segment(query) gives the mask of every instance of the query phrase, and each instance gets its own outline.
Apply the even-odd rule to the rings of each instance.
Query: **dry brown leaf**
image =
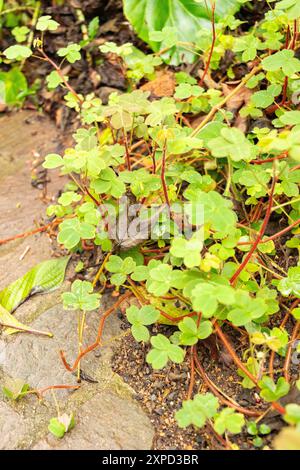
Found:
[[[157,72],[156,77],[154,80],[148,82],[140,87],[143,91],[150,91],[152,96],[157,97],[166,97],[173,96],[175,88],[175,80],[173,72],[169,71],[160,71],[162,72]]]
[[[242,87],[239,91],[239,92],[232,96],[227,102],[227,107],[228,111],[235,113],[236,112],[245,104],[247,105],[249,102],[253,93],[254,92],[246,87]],[[222,87],[223,93],[225,97],[227,96],[233,91],[234,87],[232,87],[226,84],[222,84]]]

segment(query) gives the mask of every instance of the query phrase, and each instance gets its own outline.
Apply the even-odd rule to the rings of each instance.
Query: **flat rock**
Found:
[[[49,435],[37,444],[33,449],[38,450],[56,449],[59,450],[123,450],[137,450],[150,449],[152,445],[153,435],[153,431],[149,420],[137,405],[131,401],[125,399],[110,391],[106,392],[104,391],[96,395],[82,406],[76,418],[76,427],[60,441]]]
[[[18,334],[5,337],[6,346],[4,355],[2,351],[2,369],[5,374],[13,377],[22,379],[32,387],[38,389],[55,384],[76,384],[76,377],[66,370],[59,356],[59,351],[64,350],[71,363],[75,360],[78,352],[78,312],[64,310],[58,298],[58,303],[52,307],[43,311],[30,325],[33,329],[53,333],[53,338],[28,334]],[[101,357],[96,357],[94,352],[82,359],[81,367],[82,371],[92,381],[108,381],[112,375],[111,371],[107,371],[107,365],[112,352],[109,337],[115,337],[120,333],[119,326],[119,321],[116,316],[108,317],[102,343],[108,342],[107,346],[101,347]],[[95,341],[100,316],[98,310],[87,314],[86,326],[84,332],[84,347]],[[31,299],[24,304],[23,309],[31,310]],[[104,307],[109,299],[105,297],[101,300]],[[58,396],[67,395],[64,391],[57,391]]]
[[[21,416],[14,410],[10,406],[3,402],[0,402],[0,450],[11,449],[18,445],[18,441],[21,441],[24,435],[25,431],[25,427]]]
[[[0,159],[1,163],[0,182],[0,239],[16,235],[37,228],[37,223],[45,219],[47,205],[63,187],[64,181],[55,171],[49,171],[47,177],[50,181],[47,185],[47,199],[43,200],[41,191],[32,186],[32,163],[36,155],[40,155],[42,159],[46,154],[60,151],[60,144],[56,129],[49,119],[35,112],[29,111],[21,111],[0,117]],[[51,254],[51,246],[50,239],[44,234],[38,234],[23,239],[19,239],[0,246],[0,289],[27,272],[35,264],[49,258]]]

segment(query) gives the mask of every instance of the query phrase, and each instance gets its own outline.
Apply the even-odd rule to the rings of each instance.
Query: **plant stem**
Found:
[[[42,55],[45,60],[54,68],[60,77],[66,87],[81,105],[82,105],[84,101],[77,93],[74,89],[68,82],[62,72],[59,66],[45,53],[43,49],[39,48],[38,50]]]
[[[234,95],[238,93],[241,88],[248,82],[251,77],[261,70],[261,65],[257,65],[259,66],[254,67],[243,79],[237,87],[230,93],[219,103],[212,108],[205,118],[194,130],[190,135],[192,137],[196,136],[199,131],[213,118],[217,111],[223,107]]]
[[[271,215],[271,212],[273,204],[273,197],[275,186],[276,180],[275,176],[274,176],[270,193],[269,197],[269,201],[265,217],[260,230],[256,239],[253,243],[251,248],[247,255],[245,257],[243,261],[234,274],[231,278],[230,282],[233,286],[240,274],[247,265],[258,245],[262,239],[264,234]]]
[[[170,204],[165,177],[166,156],[167,146],[167,141],[165,138],[164,147],[163,145],[162,159],[161,178],[162,185],[165,199],[165,201],[170,209]]]
[[[65,367],[68,371],[73,372],[77,368],[78,364],[84,356],[95,349],[100,345],[103,331],[103,328],[107,317],[113,313],[122,303],[132,295],[131,292],[126,292],[123,296],[119,298],[117,302],[102,315],[99,323],[98,332],[95,342],[82,351],[77,357],[73,365],[74,366],[70,366],[66,360],[64,352],[60,349],[60,356],[63,363]]]
[[[208,58],[205,69],[203,73],[202,77],[199,83],[199,86],[202,86],[204,82],[205,76],[207,75],[211,61],[214,48],[216,40],[215,18],[215,6],[216,8],[215,2],[213,2],[212,7],[212,42]]]

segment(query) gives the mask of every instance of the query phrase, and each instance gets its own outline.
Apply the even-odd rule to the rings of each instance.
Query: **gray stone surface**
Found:
[[[76,391],[54,391],[61,413],[75,413],[76,427],[61,440],[57,440],[47,431],[49,419],[57,415],[52,393],[48,393],[40,403],[33,394],[16,402],[8,401],[0,392],[0,449],[150,449],[152,444],[153,430],[150,421],[132,397],[132,390],[111,370],[111,359],[117,340],[122,334],[117,316],[113,315],[107,319],[103,336],[103,345],[82,360],[81,367],[86,379]],[[8,336],[0,333],[0,388],[10,379],[22,379],[34,389],[60,384],[76,384],[76,377],[65,369],[59,357],[59,350],[64,349],[68,360],[72,363],[78,353],[77,336],[77,312],[63,310],[60,298],[61,291],[69,289],[68,272],[62,289],[47,294],[33,296],[17,309],[15,314],[18,319],[38,330],[49,331],[53,334],[52,338],[23,333]],[[21,112],[0,119],[1,136],[0,149],[0,158],[3,170],[0,176],[0,239],[31,229],[45,215],[46,203],[40,199],[40,192],[32,188],[30,181],[30,162],[33,152],[38,152],[42,155],[57,151],[58,142],[55,128],[49,121],[31,112]],[[0,246],[0,289],[24,274],[37,263],[50,258],[52,251],[49,237],[44,233]],[[84,336],[84,344],[90,344],[96,337],[100,316],[113,301],[105,294],[102,298],[100,311],[88,313]],[[63,181],[55,173],[48,188],[48,195],[51,200],[63,186]],[[24,259],[19,259],[29,245],[30,249]]]
[[[22,439],[25,432],[25,426],[23,422],[22,417],[8,405],[4,402],[0,402],[0,450],[4,450],[13,448],[18,445],[18,442]]]
[[[49,449],[68,450],[72,449],[87,450],[99,449],[108,450],[125,450],[148,449],[152,446],[153,432],[148,419],[136,404],[129,400],[121,397],[109,390],[96,395],[82,406],[76,418],[77,424],[75,428],[61,441],[57,441],[53,436],[49,435],[35,446],[34,449]]]

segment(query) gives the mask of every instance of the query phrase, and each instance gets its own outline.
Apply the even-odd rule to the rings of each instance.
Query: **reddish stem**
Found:
[[[77,367],[82,358],[87,354],[95,349],[100,345],[102,337],[103,329],[106,320],[108,316],[112,314],[123,302],[125,300],[131,296],[131,292],[126,292],[123,296],[119,298],[117,302],[104,313],[101,318],[99,323],[98,332],[95,342],[80,352],[77,357],[73,365],[74,366],[70,366],[66,360],[64,352],[61,349],[60,356],[62,361],[65,367],[68,371],[73,372]]]
[[[265,159],[255,160],[251,160],[250,163],[255,164],[256,164],[260,165],[265,163],[274,162],[275,160],[284,159],[288,157],[288,153],[286,152],[281,155],[274,157]]]
[[[167,142],[166,139],[164,145],[163,149],[162,158],[161,178],[162,185],[165,199],[165,200],[169,208],[170,208],[170,203],[168,195],[166,182],[165,179],[165,175],[166,157],[167,146]]]
[[[26,232],[0,240],[0,245],[13,241],[17,239],[25,238],[32,235],[42,232],[46,231],[47,229],[52,227],[53,226],[58,224],[63,219],[56,219],[50,223],[33,230]]]
[[[208,58],[204,72],[200,81],[199,84],[201,86],[203,85],[206,74],[207,75],[211,61],[214,48],[216,40],[215,18],[215,1],[212,5],[212,42]]]
[[[230,282],[233,286],[240,274],[247,265],[251,258],[258,245],[262,239],[264,234],[271,215],[272,208],[273,204],[273,196],[275,187],[276,179],[274,176],[273,180],[269,198],[269,201],[265,217],[260,230],[256,239],[253,243],[251,248],[247,255],[245,257],[241,264],[236,271],[232,277],[231,276]]]
[[[242,407],[232,401],[227,400],[219,391],[207,375],[204,369],[201,364],[198,356],[196,352],[196,350],[194,350],[194,360],[202,378],[207,386],[222,402],[224,404],[231,407],[244,414],[245,415],[255,417],[260,416],[260,412],[254,410],[250,410]]]
[[[59,66],[45,53],[43,49],[38,49],[46,61],[50,63],[51,65],[56,71],[60,77],[66,87],[71,93],[78,101],[81,105],[84,103],[84,100],[78,95],[74,89],[68,82],[62,72]]]

